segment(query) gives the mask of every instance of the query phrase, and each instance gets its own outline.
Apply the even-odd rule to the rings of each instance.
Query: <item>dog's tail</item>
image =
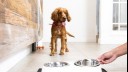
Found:
[[[65,33],[71,37],[76,37],[74,36],[68,32]]]

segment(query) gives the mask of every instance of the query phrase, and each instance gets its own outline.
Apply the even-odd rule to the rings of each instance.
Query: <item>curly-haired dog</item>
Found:
[[[51,19],[54,21],[52,25],[51,32],[52,37],[51,38],[51,52],[50,56],[54,56],[54,55],[57,51],[57,38],[60,38],[61,40],[61,46],[60,55],[64,55],[65,52],[69,52],[68,48],[67,47],[67,43],[66,45],[67,39],[66,34],[67,34],[72,37],[74,37],[74,36],[67,32],[65,26],[65,22],[67,19],[68,23],[71,19],[70,15],[69,14],[67,9],[65,8],[63,8],[59,7],[61,8],[56,8],[53,12],[51,16]]]

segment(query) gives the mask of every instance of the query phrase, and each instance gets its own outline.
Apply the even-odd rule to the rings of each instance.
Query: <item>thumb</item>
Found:
[[[100,58],[99,56],[97,60],[100,61],[104,60],[104,55],[101,55]]]

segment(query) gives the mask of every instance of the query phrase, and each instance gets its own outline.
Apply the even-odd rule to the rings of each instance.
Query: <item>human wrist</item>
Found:
[[[120,47],[118,47],[112,50],[114,56],[115,55],[117,57],[119,57],[125,54],[125,50],[124,50]]]
[[[121,56],[118,50],[112,49],[114,50],[110,51],[112,55],[115,55],[113,56],[117,57]]]

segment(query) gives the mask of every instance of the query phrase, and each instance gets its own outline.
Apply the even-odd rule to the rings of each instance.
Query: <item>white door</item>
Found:
[[[100,12],[99,10],[100,14],[100,24],[99,29],[100,27],[99,38],[99,43],[102,44],[121,44],[127,42],[127,0],[100,0]]]

